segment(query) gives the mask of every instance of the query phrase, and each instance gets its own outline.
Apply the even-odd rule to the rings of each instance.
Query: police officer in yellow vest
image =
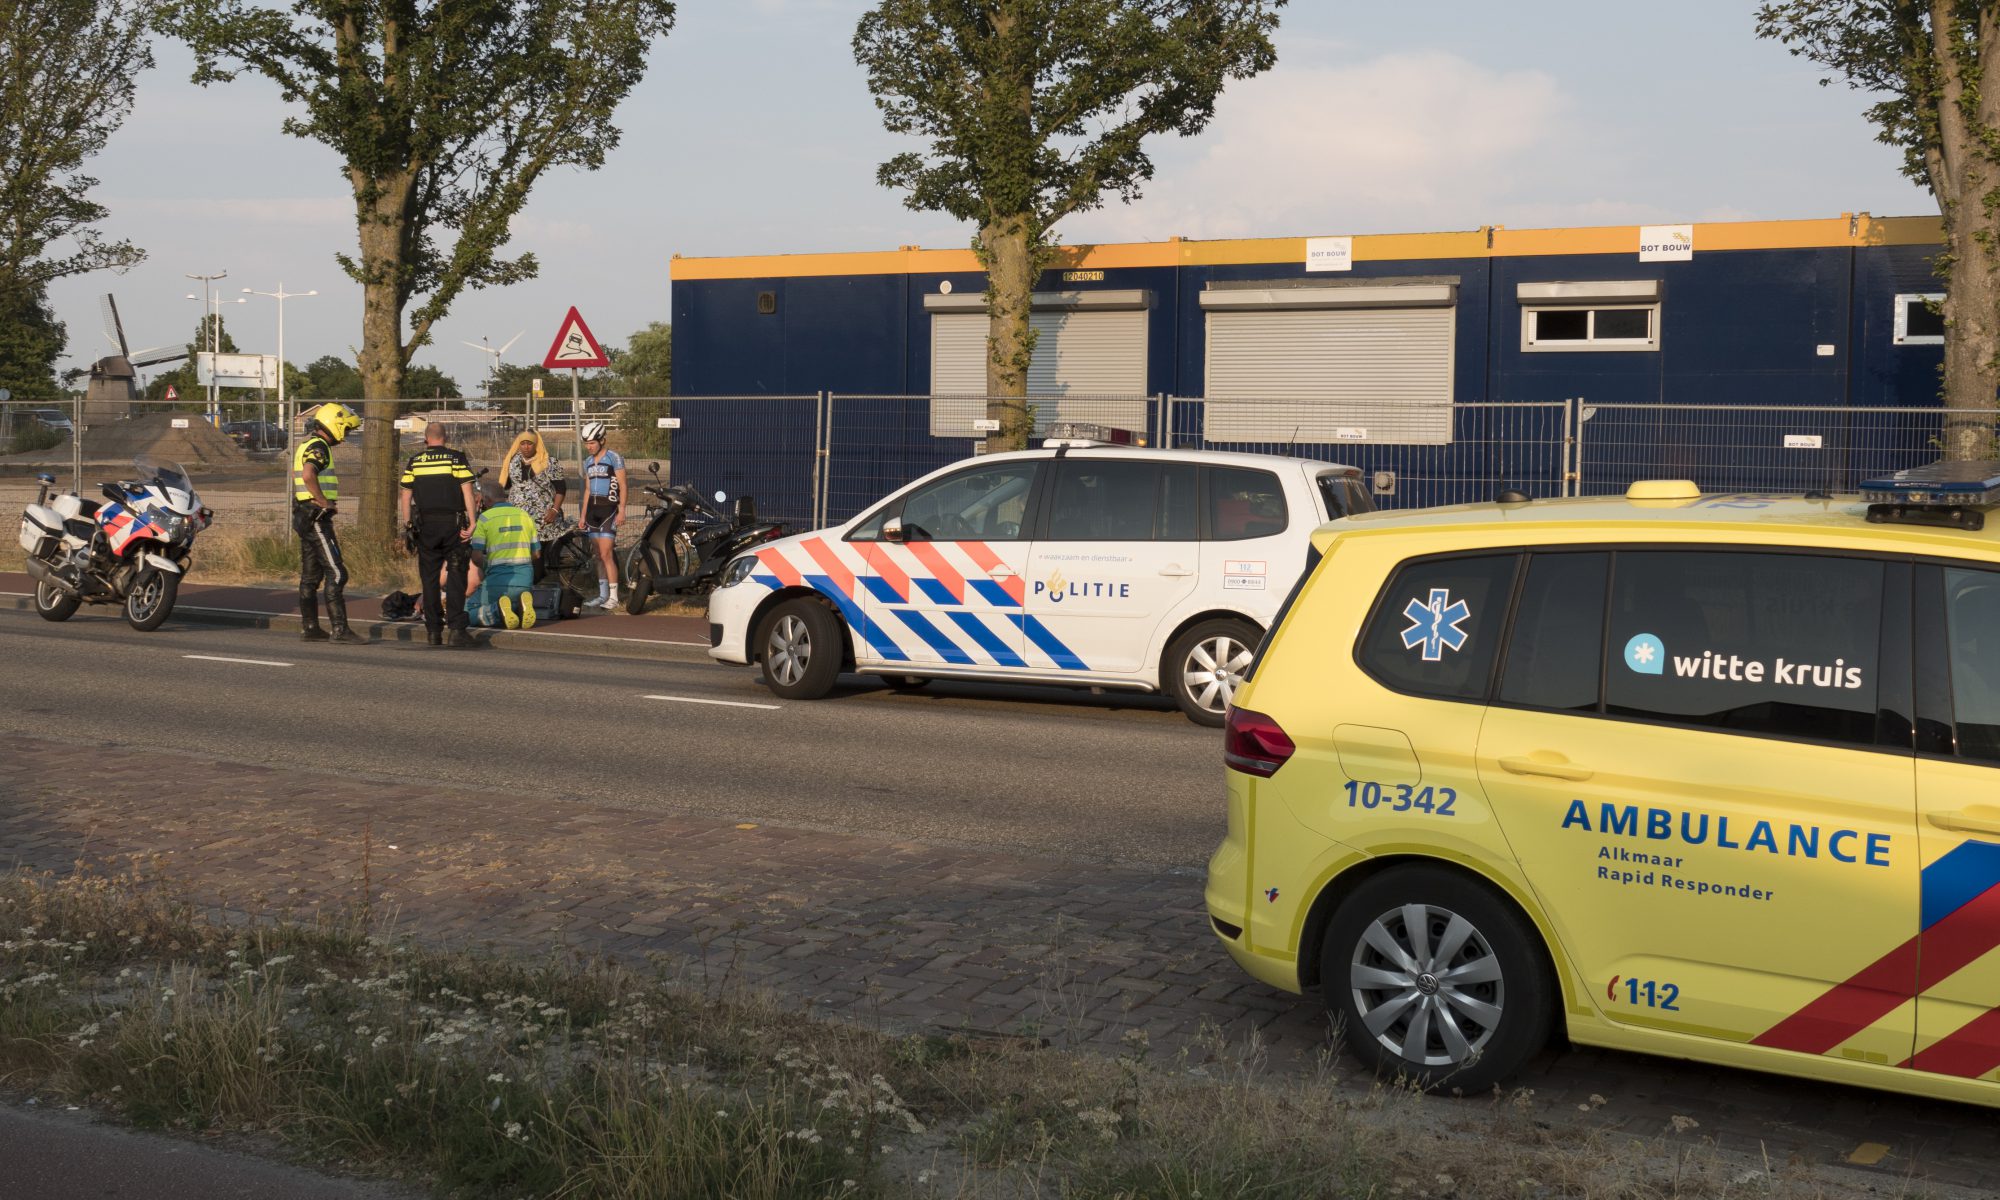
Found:
[[[423,616],[430,646],[444,644],[444,628],[449,625],[451,647],[469,647],[475,644],[467,629],[466,598],[469,552],[474,508],[473,473],[464,452],[446,446],[446,427],[434,420],[425,429],[425,448],[411,456],[401,477],[401,519],[414,535],[423,600]],[[440,571],[446,575],[440,608]]]
[[[293,527],[300,540],[299,604],[304,641],[361,642],[349,629],[343,588],[348,578],[333,525],[338,499],[338,479],[332,465],[331,450],[363,423],[353,411],[338,403],[325,403],[312,411],[306,433],[294,451],[292,480],[294,489]],[[323,582],[331,631],[321,629],[318,619],[318,595]]]

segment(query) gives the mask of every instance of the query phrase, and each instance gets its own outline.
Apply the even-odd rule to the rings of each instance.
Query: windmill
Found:
[[[107,293],[101,300],[105,336],[117,349],[117,353],[100,358],[92,365],[86,393],[86,419],[113,419],[129,416],[131,403],[138,398],[137,373],[140,368],[178,361],[187,358],[187,349],[164,346],[134,353],[130,351],[114,297]]]
[[[525,330],[518,333],[496,350],[491,346],[488,338],[483,335],[480,344],[462,341],[463,344],[484,354],[490,356],[487,398],[491,400],[497,379],[497,370],[507,350],[524,334]]]

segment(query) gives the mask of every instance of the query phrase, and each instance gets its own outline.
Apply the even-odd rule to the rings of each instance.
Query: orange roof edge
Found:
[[[1466,231],[1352,235],[1355,261],[1389,261],[1561,254],[1636,254],[1640,225],[1515,230],[1496,224]],[[675,280],[817,277],[844,275],[978,273],[983,269],[970,249],[943,250],[906,246],[895,250],[707,257],[673,254],[671,271]],[[1936,244],[1942,241],[1941,220],[1934,216],[1876,217],[1864,212],[1825,218],[1769,221],[1695,222],[1695,251]],[[1304,262],[1306,236],[1204,240],[1174,236],[1158,242],[1062,245],[1054,270]]]

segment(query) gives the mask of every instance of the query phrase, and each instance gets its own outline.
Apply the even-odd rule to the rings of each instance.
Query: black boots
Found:
[[[472,648],[478,644],[466,628],[458,628],[450,631],[446,644],[453,648]]]
[[[336,593],[327,595],[327,609],[331,627],[329,641],[338,644],[359,644],[364,640],[352,632],[348,625],[344,593]]]
[[[319,625],[317,596],[307,593],[302,593],[299,598],[299,608],[302,625],[301,639],[309,642],[329,640],[329,634]]]

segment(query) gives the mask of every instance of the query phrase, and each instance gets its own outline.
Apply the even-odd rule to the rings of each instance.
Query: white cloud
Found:
[[[1470,228],[1491,220],[1496,198],[1512,188],[1533,152],[1562,142],[1575,121],[1573,103],[1551,76],[1536,70],[1493,70],[1443,51],[1393,54],[1351,66],[1290,68],[1236,84],[1219,101],[1216,119],[1187,153],[1168,143],[1155,147],[1160,170],[1140,202],[1080,216],[1063,227],[1072,240],[1338,233]]]

